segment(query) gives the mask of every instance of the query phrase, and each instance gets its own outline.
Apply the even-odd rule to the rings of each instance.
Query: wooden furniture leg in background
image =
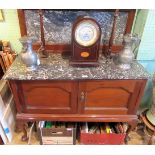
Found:
[[[146,110],[145,111],[141,113],[140,117],[145,126],[153,132],[152,136],[151,134],[150,136],[151,136],[148,142],[148,145],[152,145],[155,134],[155,127],[152,123],[151,125],[151,121],[150,123],[146,116],[146,111],[147,113],[148,109]]]
[[[149,140],[148,145],[152,145],[154,136],[155,136],[155,130],[152,136],[151,136]]]
[[[22,141],[27,141],[28,140],[27,131],[27,124],[25,123],[23,123],[23,133],[24,133],[22,137]]]
[[[28,140],[27,131],[27,126],[28,128],[27,122],[23,122],[20,120],[21,121],[18,120],[16,124],[16,128],[18,129],[15,129],[19,132],[22,131],[23,133],[22,137],[21,138],[22,141],[27,141]]]

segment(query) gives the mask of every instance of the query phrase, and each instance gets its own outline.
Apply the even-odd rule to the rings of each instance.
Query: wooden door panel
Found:
[[[98,88],[98,89],[90,91],[89,90],[86,94],[86,98],[87,102],[85,104],[86,107],[127,107],[127,105],[130,95],[131,94],[123,89],[119,88]]]
[[[24,112],[41,113],[52,113],[56,114],[63,113],[75,113],[77,108],[77,93],[72,93],[77,90],[77,84],[74,82],[61,82],[53,81],[55,82],[37,81],[27,81],[25,82],[21,82],[20,89],[22,93],[22,99],[21,103],[23,104],[23,108]]]
[[[41,80],[35,81],[37,80],[24,81],[10,81],[13,92],[18,113],[38,114],[56,114],[60,115],[67,114],[87,114],[92,116],[90,117],[95,117],[96,114],[100,115],[135,115],[137,109],[144,90],[144,87],[146,83],[146,80],[98,80],[76,81],[65,81]]]
[[[104,80],[100,81],[86,81],[80,82],[79,87],[79,107],[78,109],[79,113],[90,114],[108,114],[117,115],[128,114],[133,112],[133,107],[130,106],[132,106],[136,107],[136,105],[137,99],[141,89],[142,83],[142,81],[134,80]]]
[[[95,81],[96,80],[92,81],[80,82],[80,84],[85,83],[87,84],[87,90],[89,91],[100,88],[120,88],[126,90],[124,91],[132,92],[134,91],[135,85],[137,81],[135,80],[103,80]]]
[[[44,106],[56,107],[54,108],[58,107],[62,107],[66,108],[70,107],[70,92],[67,91],[63,89],[59,88],[52,88],[48,87],[36,88],[34,86],[34,88],[26,92],[24,98],[25,96],[25,102],[26,102],[28,106],[43,106],[46,107]],[[47,98],[48,95],[48,100]]]

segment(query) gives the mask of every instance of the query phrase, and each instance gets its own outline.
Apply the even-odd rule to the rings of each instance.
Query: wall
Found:
[[[145,9],[139,9],[137,10],[136,11],[135,18],[134,19],[134,23],[132,29],[132,33],[134,34],[138,34],[139,37],[142,38],[143,33],[145,25],[147,18],[147,17],[149,10]],[[137,59],[137,55],[139,51],[138,47],[135,51],[135,56]]]
[[[148,14],[149,10],[147,9],[140,9],[136,11],[136,12],[133,28],[132,29],[133,33],[137,33],[141,38],[144,30],[144,29]]]
[[[139,10],[139,13],[138,11],[137,16],[134,28],[133,29],[133,33],[138,33],[141,37],[141,44],[140,44],[137,56],[137,60],[152,74],[155,73],[155,39],[155,19],[155,10]]]
[[[17,10],[9,9],[3,9],[4,18],[4,22],[0,22],[0,40],[5,40],[10,41],[12,49],[16,52],[19,53],[21,50],[21,45],[18,39],[20,38],[20,34],[19,23],[18,19]]]
[[[133,28],[133,33],[135,33],[139,34],[140,37],[141,35],[141,42],[138,51],[137,55],[137,59],[145,68],[149,73],[153,75],[155,72],[155,19],[155,10],[138,10],[136,19],[135,24]],[[152,80],[148,80],[147,85],[145,89],[145,94],[143,97],[140,107],[141,109],[150,107],[151,106],[153,97],[152,98],[153,90],[152,92],[153,85]]]
[[[154,74],[155,72],[155,66],[154,68],[155,64],[155,10],[149,10],[148,15],[144,29],[143,36],[142,34],[142,39],[139,49],[137,58],[142,65],[152,74]]]
[[[155,10],[149,10],[146,22],[144,29],[143,36],[142,34],[142,39],[138,54],[137,59],[140,60],[155,60]]]

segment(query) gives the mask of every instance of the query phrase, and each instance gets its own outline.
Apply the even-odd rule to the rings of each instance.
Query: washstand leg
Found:
[[[16,121],[15,128],[15,132],[20,133],[18,132],[22,132],[22,127],[21,123],[20,123]]]
[[[27,122],[23,122],[20,120],[21,121],[16,121],[16,130],[17,132],[21,132],[22,130],[23,134],[21,138],[22,141],[27,141],[28,140],[27,131],[27,126],[28,128]]]
[[[128,140],[130,140],[129,133],[135,129],[138,123],[138,120],[134,120],[130,122],[128,122],[128,124],[129,126],[126,132],[125,142],[127,145]]]
[[[27,141],[28,140],[27,131],[27,123],[23,123],[23,135],[21,139],[23,141]]]

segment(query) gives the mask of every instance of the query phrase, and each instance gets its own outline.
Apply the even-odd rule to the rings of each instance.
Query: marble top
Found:
[[[135,60],[132,64],[131,69],[126,71],[119,68],[114,64],[113,60],[108,60],[102,56],[100,56],[99,61],[99,67],[86,67],[88,68],[73,67],[69,65],[69,60],[67,59],[63,59],[61,55],[62,54],[56,54],[52,53],[54,54],[50,54],[48,58],[41,59],[41,63],[40,64],[35,71],[27,71],[26,67],[22,62],[19,56],[17,57],[6,73],[3,77],[3,79],[8,80],[47,80],[45,79],[52,80],[71,80],[100,79],[147,79],[151,76],[145,70],[142,65],[141,65]]]

